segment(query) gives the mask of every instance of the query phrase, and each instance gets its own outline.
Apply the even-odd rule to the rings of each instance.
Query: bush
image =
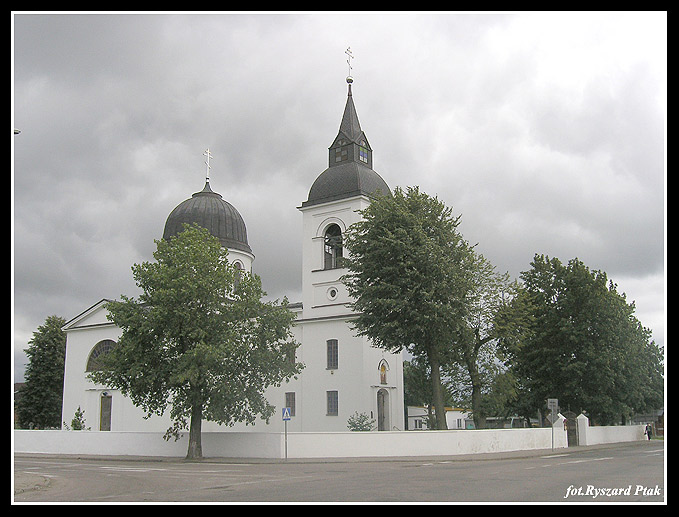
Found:
[[[84,417],[84,412],[79,405],[75,413],[74,418],[72,419],[70,428],[64,421],[64,428],[67,430],[91,430],[91,427],[85,427],[86,421]]]
[[[348,425],[346,426],[352,431],[372,431],[376,430],[375,420],[371,418],[367,415],[368,414],[355,412],[347,421]]]

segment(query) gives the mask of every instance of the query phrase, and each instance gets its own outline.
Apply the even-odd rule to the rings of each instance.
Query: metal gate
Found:
[[[567,433],[567,439],[569,447],[578,445],[577,418],[576,412],[568,411],[564,411],[563,415],[566,419],[565,425]]]

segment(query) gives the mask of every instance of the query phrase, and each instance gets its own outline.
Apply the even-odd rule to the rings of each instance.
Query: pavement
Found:
[[[20,494],[28,491],[48,489],[50,485],[50,479],[42,475],[25,473],[16,473],[14,477],[14,495]]]

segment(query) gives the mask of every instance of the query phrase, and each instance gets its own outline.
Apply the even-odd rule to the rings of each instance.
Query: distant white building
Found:
[[[446,407],[446,419],[447,429],[464,429],[473,428],[473,422],[471,416],[471,412],[463,408]],[[408,430],[426,430],[430,428],[428,425],[429,415],[427,406],[407,406],[408,426]]]
[[[360,219],[357,211],[367,207],[373,194],[390,192],[386,183],[372,168],[372,150],[358,120],[349,79],[348,96],[339,131],[329,150],[329,167],[312,183],[307,200],[298,207],[302,214],[303,250],[302,301],[291,306],[297,315],[294,336],[301,345],[297,350],[297,359],[306,365],[299,377],[267,392],[267,398],[277,409],[280,416],[283,407],[291,407],[292,418],[288,423],[289,431],[346,431],[348,418],[355,412],[364,413],[375,419],[380,430],[404,429],[402,356],[372,347],[366,338],[356,336],[351,324],[356,315],[348,308],[349,294],[339,278],[348,271],[342,267],[343,237],[347,229]],[[83,410],[86,423],[92,430],[131,431],[165,431],[170,425],[169,417],[142,418],[144,413],[118,391],[93,383],[87,379],[87,372],[97,368],[97,358],[115,346],[122,330],[107,320],[106,300],[102,299],[66,323],[63,328],[67,336],[62,420],[69,425],[78,407]],[[206,180],[205,188],[177,206],[168,217],[163,237],[168,238],[180,231],[183,223],[197,223],[206,228],[229,250],[230,260],[246,271],[251,271],[255,257],[248,243],[245,223],[235,207],[214,192]],[[273,417],[269,425],[260,420],[255,426],[222,427],[210,422],[203,422],[204,431],[226,430],[283,431],[282,417]]]

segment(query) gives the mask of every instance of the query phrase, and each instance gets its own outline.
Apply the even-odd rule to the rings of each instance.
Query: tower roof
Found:
[[[391,195],[389,187],[379,174],[372,169],[372,150],[364,133],[361,128],[353,99],[351,87],[353,80],[348,76],[348,96],[338,133],[329,149],[329,167],[316,178],[309,192],[308,200],[302,203],[304,207],[361,195],[372,197],[379,194],[384,195]]]
[[[379,194],[387,196],[391,193],[389,187],[377,172],[365,166],[355,162],[349,162],[335,167],[330,167],[320,174],[314,182],[309,192],[308,200],[302,203],[303,207],[359,196],[373,197]]]

